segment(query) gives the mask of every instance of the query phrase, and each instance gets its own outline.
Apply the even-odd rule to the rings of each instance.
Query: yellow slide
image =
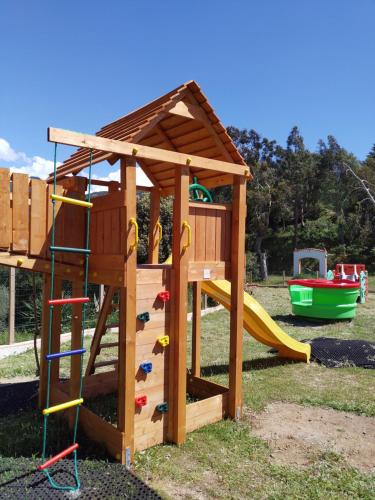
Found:
[[[284,332],[273,320],[260,304],[248,294],[244,291],[244,328],[258,341],[266,345],[277,349],[280,357],[306,361],[310,362],[311,346],[308,344],[302,343],[294,339]],[[226,280],[217,280],[213,281],[201,281],[202,291],[220,303],[229,310],[231,306],[231,283]]]

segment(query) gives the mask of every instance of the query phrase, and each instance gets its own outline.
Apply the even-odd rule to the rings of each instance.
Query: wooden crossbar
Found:
[[[43,415],[49,415],[49,414],[64,410],[74,406],[81,405],[83,402],[83,398],[79,398],[79,399],[72,400],[68,402],[63,403],[47,408],[43,410]]]
[[[153,160],[181,166],[187,166],[208,170],[212,170],[217,172],[250,177],[249,169],[244,165],[206,158],[138,144],[111,139],[60,129],[50,127],[48,130],[48,140],[56,143],[99,150],[104,152],[115,153],[125,156],[129,156],[139,159]],[[70,168],[62,166],[58,168],[56,178],[59,179],[66,174],[80,171],[83,167],[79,165]]]

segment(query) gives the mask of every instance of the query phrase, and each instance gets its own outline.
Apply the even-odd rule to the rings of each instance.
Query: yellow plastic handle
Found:
[[[135,232],[135,238],[134,243],[130,245],[131,252],[137,248],[139,240],[139,229],[138,224],[135,218],[131,218],[129,222],[130,224],[134,226]]]
[[[184,230],[186,228],[188,232],[188,239],[186,244],[182,246],[184,251],[189,247],[190,247],[192,240],[192,232],[191,227],[187,221],[183,221],[182,226]]]
[[[155,242],[155,246],[159,244],[161,242],[162,238],[162,226],[160,222],[158,222],[160,221],[156,222],[156,227],[158,228],[159,234],[159,239]]]

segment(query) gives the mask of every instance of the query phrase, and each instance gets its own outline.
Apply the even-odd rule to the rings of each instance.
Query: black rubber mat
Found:
[[[79,465],[81,485],[81,489],[77,492],[59,491],[51,488],[44,474],[33,469],[31,470],[30,464],[18,462],[14,467],[9,464],[5,467],[0,468],[0,499],[11,499],[15,500],[22,499],[70,499],[76,498],[83,499],[120,499],[158,500],[162,498],[152,490],[142,481],[120,464],[113,464],[102,462],[95,463],[80,461]],[[68,460],[62,460],[56,468],[53,477],[57,482],[65,484],[74,484],[72,473],[72,462]],[[9,468],[13,477],[9,478]]]
[[[330,368],[334,368],[348,366],[355,366],[365,368],[375,369],[375,344],[364,340],[344,340],[333,338],[320,337],[315,339],[304,341],[311,345],[311,350],[312,358]]]

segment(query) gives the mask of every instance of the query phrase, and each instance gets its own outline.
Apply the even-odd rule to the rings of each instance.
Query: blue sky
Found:
[[[284,144],[291,127],[298,125],[308,147],[314,150],[319,139],[333,133],[340,144],[363,160],[375,141],[374,119],[375,115],[375,0],[254,1],[192,0],[188,2],[132,0],[66,0],[58,2],[49,0],[2,0],[0,4],[0,45],[1,49],[0,86],[0,165],[17,166],[41,175],[51,167],[52,145],[46,142],[46,128],[52,126],[93,133],[102,125],[163,94],[187,80],[196,79],[225,125],[251,128]],[[68,153],[60,149],[59,160]]]

